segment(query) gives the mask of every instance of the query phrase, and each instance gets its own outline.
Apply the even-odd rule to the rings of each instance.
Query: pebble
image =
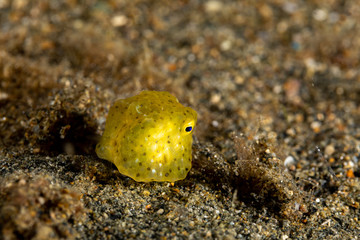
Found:
[[[208,1],[205,5],[205,11],[209,13],[212,13],[220,11],[223,6],[223,3],[221,1],[211,0],[212,1]]]
[[[292,156],[287,156],[284,161],[284,163],[285,167],[289,167],[295,164],[296,162],[295,158]]]
[[[127,17],[123,15],[116,15],[118,16],[114,16],[111,20],[111,24],[115,27],[120,27],[126,25],[128,21]]]
[[[330,156],[335,152],[335,149],[333,145],[328,145],[326,146],[324,151],[325,155]]]
[[[159,209],[157,212],[158,215],[160,215],[164,213],[164,209]]]
[[[322,9],[317,9],[313,12],[313,16],[315,20],[319,21],[323,21],[327,19],[328,14],[326,10]]]
[[[315,133],[319,133],[320,131],[321,123],[317,121],[315,121],[311,123],[311,127]]]

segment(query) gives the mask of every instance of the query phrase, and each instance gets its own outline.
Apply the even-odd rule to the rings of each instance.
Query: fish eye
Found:
[[[185,128],[186,133],[187,132],[191,132],[193,128],[191,127],[193,126],[189,126]]]

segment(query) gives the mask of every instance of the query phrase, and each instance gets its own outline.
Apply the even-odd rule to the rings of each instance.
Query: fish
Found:
[[[197,120],[197,112],[191,108],[182,105],[176,97],[165,91],[143,91],[139,94],[125,99],[118,99],[110,108],[106,122],[104,132],[95,150],[98,157],[109,161],[115,164],[121,174],[128,176],[138,182],[150,182],[154,181],[161,182],[174,182],[180,180],[185,179],[192,166],[192,150],[193,134]]]

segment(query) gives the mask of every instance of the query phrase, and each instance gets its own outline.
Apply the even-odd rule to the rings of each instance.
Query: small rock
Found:
[[[128,21],[127,17],[123,15],[116,15],[118,16],[114,16],[111,20],[112,25],[115,27],[120,27],[126,25]]]
[[[208,12],[217,12],[221,10],[223,6],[223,3],[221,1],[211,0],[212,1],[208,1],[205,5],[205,11]]]
[[[315,20],[319,21],[323,21],[327,19],[328,14],[326,10],[322,9],[317,9],[313,12],[313,16]]]
[[[319,133],[320,131],[321,123],[317,121],[315,121],[311,123],[311,127],[315,133]]]
[[[160,215],[164,213],[164,209],[159,209],[157,212],[158,215]]]
[[[293,165],[295,165],[296,161],[294,157],[292,156],[287,156],[285,160],[284,159],[284,163],[285,167],[289,167]]]
[[[330,156],[335,152],[335,149],[333,145],[329,145],[325,147],[325,152],[324,150],[325,155]]]

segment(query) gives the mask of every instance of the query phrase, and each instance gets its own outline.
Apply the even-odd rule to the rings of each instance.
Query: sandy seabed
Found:
[[[360,239],[360,6],[358,1],[325,0],[299,1],[273,0],[211,1],[151,1],[39,0],[0,0],[0,239],[261,239]],[[103,131],[109,107],[117,99],[135,95],[144,90],[170,91],[182,103],[196,110],[198,115],[193,147],[193,166],[186,179],[172,183],[139,183],[119,173],[114,164],[97,158],[94,148]]]

